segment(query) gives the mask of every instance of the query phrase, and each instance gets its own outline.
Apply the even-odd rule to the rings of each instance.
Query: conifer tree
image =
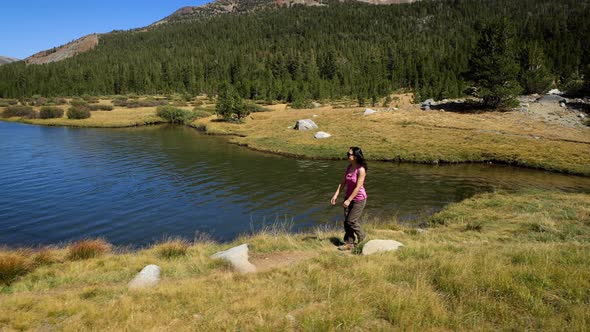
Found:
[[[502,18],[494,21],[484,27],[481,33],[476,47],[471,55],[470,62],[470,71],[468,75],[473,81],[478,89],[478,94],[483,100],[485,106],[491,108],[495,108],[509,105],[514,99],[514,97],[522,90],[517,81],[517,76],[519,72],[519,66],[515,56],[513,45],[513,31],[507,20]]]

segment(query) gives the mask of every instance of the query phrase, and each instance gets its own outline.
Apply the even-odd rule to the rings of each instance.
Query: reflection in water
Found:
[[[0,245],[31,245],[55,243],[89,237],[102,237],[115,244],[143,245],[171,236],[193,237],[196,232],[208,233],[218,240],[227,240],[275,221],[292,221],[296,230],[323,224],[334,224],[341,219],[341,208],[330,206],[329,200],[344,173],[346,161],[323,161],[287,158],[255,152],[226,143],[222,138],[206,136],[184,127],[152,127],[121,129],[81,129],[40,127],[9,123],[0,123],[0,233]],[[450,202],[456,202],[480,192],[502,189],[511,190],[528,187],[590,192],[590,179],[512,167],[475,164],[436,166],[372,162],[370,166],[366,185],[369,195],[368,214],[382,216],[396,215],[403,220],[412,220],[418,215],[437,211]]]

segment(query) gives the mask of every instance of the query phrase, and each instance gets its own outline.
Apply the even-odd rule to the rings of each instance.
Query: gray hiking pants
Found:
[[[360,224],[361,215],[365,207],[367,199],[358,202],[352,201],[348,207],[344,209],[344,217],[345,215],[344,224],[345,231],[344,240],[345,243],[355,243],[355,236],[359,243],[363,241],[365,237],[365,234],[362,230]]]

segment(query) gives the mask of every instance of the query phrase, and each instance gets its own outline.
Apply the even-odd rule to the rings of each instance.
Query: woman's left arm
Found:
[[[366,172],[364,167],[360,167],[358,171],[358,175],[357,182],[355,189],[354,189],[349,197],[344,201],[343,205],[344,207],[348,207],[352,201],[356,196],[360,190],[360,188],[364,185],[364,181],[366,176]]]

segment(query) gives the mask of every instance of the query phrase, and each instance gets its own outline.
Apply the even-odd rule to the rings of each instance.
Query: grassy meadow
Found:
[[[173,100],[170,104],[185,110],[199,113],[199,118],[187,124],[210,134],[229,135],[231,142],[261,151],[314,158],[343,159],[344,151],[351,145],[362,146],[369,160],[401,161],[426,163],[495,162],[581,175],[590,175],[590,127],[565,127],[557,123],[532,117],[522,112],[469,112],[465,113],[438,111],[423,112],[411,103],[412,94],[402,94],[392,98],[397,110],[384,111],[368,116],[362,116],[364,108],[354,107],[352,103],[344,101],[314,109],[290,109],[284,104],[265,106],[270,112],[251,113],[241,124],[220,121],[214,114],[214,101],[203,96],[191,101]],[[134,108],[119,105],[116,98],[94,100],[99,105],[115,105],[112,111],[93,111],[89,119],[72,120],[64,116],[52,119],[29,119],[14,117],[3,120],[42,125],[92,127],[124,127],[162,123],[167,121],[157,115],[156,107],[137,107],[140,101],[155,101],[154,97],[134,97],[130,102]],[[293,131],[296,120],[310,118],[318,124],[320,129],[312,131]],[[318,130],[328,132],[333,136],[328,139],[316,139],[312,136]],[[59,106],[65,110],[68,106]]]
[[[406,244],[400,251],[366,256],[336,250],[335,244],[342,235],[340,228],[317,228],[306,233],[292,234],[286,228],[274,227],[257,234],[243,236],[232,243],[219,244],[202,237],[191,243],[175,239],[134,253],[115,248],[97,239],[60,248],[4,250],[0,252],[0,330],[172,330],[176,331],[245,330],[269,331],[286,330],[302,331],[399,330],[554,330],[582,331],[587,329],[590,316],[590,195],[554,192],[525,191],[517,193],[487,193],[449,206],[427,220],[431,227],[423,231],[401,226],[394,220],[364,220],[370,239],[394,239]],[[212,253],[249,242],[251,262],[258,266],[270,261],[275,263],[258,273],[242,275],[234,272],[225,262],[208,258]],[[128,290],[127,284],[146,264],[158,264],[162,269],[162,281],[154,289]],[[291,256],[288,264],[280,263]]]

